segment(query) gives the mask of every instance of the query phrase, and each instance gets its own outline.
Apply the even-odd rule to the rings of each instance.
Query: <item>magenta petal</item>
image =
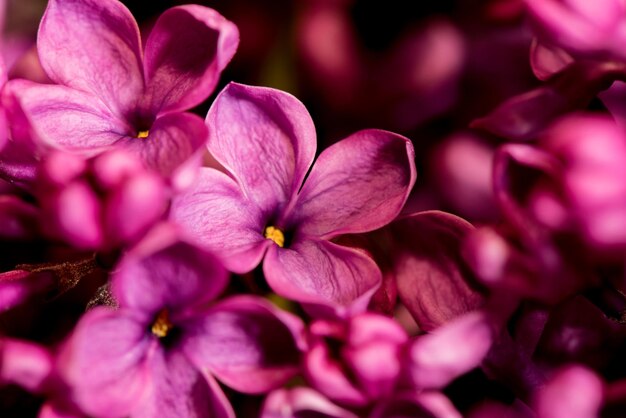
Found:
[[[437,400],[438,404],[435,407],[436,411],[432,411],[428,406],[423,404],[421,399],[425,395],[401,394],[393,397],[378,404],[369,417],[370,418],[461,418],[460,414],[449,401],[443,400]],[[442,394],[440,397],[445,398]],[[429,399],[426,400],[434,403]]]
[[[0,313],[10,309],[25,301],[33,294],[45,290],[53,283],[53,279],[49,273],[32,273],[22,270],[14,270],[6,272],[0,273]]]
[[[0,382],[5,384],[8,383],[16,384],[30,391],[38,391],[42,390],[53,369],[53,357],[46,349],[30,342],[8,339],[0,339]]]
[[[299,345],[303,326],[295,317],[286,316],[264,300],[246,296],[241,296],[228,299],[218,304],[203,316],[184,325],[186,338],[183,349],[189,358],[201,369],[207,368],[224,383],[237,390],[248,393],[262,393],[278,387],[285,383],[299,371],[300,355]]]
[[[572,365],[559,371],[548,384],[539,391],[536,403],[536,410],[539,418],[591,418],[598,417],[603,403],[604,392],[603,383],[599,377],[591,370],[579,365]]]
[[[179,178],[185,170],[185,164],[193,160],[197,168],[200,166],[200,159],[207,137],[206,127],[200,117],[190,113],[174,113],[157,118],[150,130],[147,138],[125,138],[124,147],[139,156],[146,166],[154,170],[167,178],[172,177],[174,182],[179,182]]]
[[[136,403],[144,394],[150,378],[146,363],[152,340],[148,338],[147,325],[126,309],[114,311],[107,308],[95,308],[83,316],[70,340],[61,354],[60,372],[73,389],[75,399],[84,411],[91,415],[109,417],[127,416]]]
[[[316,150],[315,128],[309,115],[302,103],[288,93],[268,88],[254,87],[231,83],[219,95],[208,113],[206,122],[209,127],[210,136],[208,146],[209,150],[220,163],[233,174],[247,198],[253,202],[267,215],[278,215],[277,210],[285,206],[297,192],[312,161]]]
[[[147,93],[151,99],[152,114],[188,109],[202,102],[213,92],[221,71],[231,59],[237,49],[239,38],[237,27],[214,10],[209,8],[196,5],[186,5],[169,9],[160,16],[152,30],[146,44],[145,55],[145,70],[147,81]]]
[[[0,238],[6,240],[26,240],[36,238],[39,234],[39,210],[35,205],[28,203],[13,195],[0,195]]]
[[[190,190],[174,198],[171,210],[171,218],[181,225],[194,240],[217,254],[228,269],[237,273],[246,273],[258,265],[271,241],[265,239],[263,235],[264,221],[257,207],[248,202],[242,194],[241,190],[233,180],[222,172],[209,168],[202,168],[198,179]]]
[[[414,383],[421,388],[442,388],[457,377],[478,366],[492,345],[495,330],[489,318],[483,312],[471,312],[439,328],[431,334],[419,337],[415,341],[410,348],[411,370]]]
[[[48,76],[56,82],[86,92],[90,92],[106,103],[120,117],[127,116],[136,104],[136,97],[140,95],[144,87],[139,31],[136,22],[128,10],[121,2],[114,0],[50,0],[40,26],[37,44],[41,63]]]
[[[85,151],[109,146],[130,133],[125,124],[115,117],[105,105],[98,98],[93,95],[59,85],[42,85],[23,80],[14,80],[6,86],[18,97],[20,104],[42,140],[52,146]]]
[[[473,230],[473,226],[461,218],[442,212],[431,211],[418,213],[394,222],[391,227],[393,243],[392,253],[399,297],[423,331],[430,331],[464,313],[478,308],[483,302],[483,297],[472,285],[475,281],[465,264],[461,255],[461,245],[467,234]]]
[[[347,308],[354,312],[364,310],[371,297],[382,281],[382,274],[372,259],[359,250],[342,246],[326,241],[309,240],[293,244],[290,248],[270,247],[264,261],[263,270],[268,283],[276,293],[296,301],[330,306],[341,310]]]
[[[112,290],[122,307],[129,307],[146,314],[153,315],[165,307],[177,312],[193,308],[214,299],[226,286],[228,275],[222,266],[210,253],[184,242],[174,241],[175,237],[162,234],[157,231],[152,233],[124,258],[113,275]]]
[[[392,221],[398,214],[402,208],[415,181],[416,176],[413,147],[410,141],[403,137],[389,132],[376,130],[365,130],[356,133],[324,150],[317,160],[298,197],[298,203],[294,210],[301,226],[302,233],[318,237],[369,231],[380,227]]]
[[[260,418],[305,418],[309,417],[330,418],[358,418],[356,415],[334,404],[318,392],[306,387],[298,387],[290,389],[279,389],[269,394],[264,403],[262,412]]]
[[[147,395],[132,412],[131,417],[151,418],[234,418],[234,413],[228,401],[219,386],[212,377],[203,371],[194,367],[182,352],[175,350],[157,350],[150,362],[152,378]]]

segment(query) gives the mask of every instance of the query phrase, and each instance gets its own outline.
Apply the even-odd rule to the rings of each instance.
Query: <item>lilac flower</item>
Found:
[[[400,211],[415,180],[413,147],[407,139],[385,131],[373,130],[360,131],[323,151],[304,182],[315,153],[316,143],[314,126],[304,106],[291,95],[272,89],[231,84],[217,97],[207,117],[210,135],[208,147],[217,160],[226,168],[228,174],[212,169],[204,169],[199,180],[189,192],[173,201],[172,217],[181,224],[201,243],[219,255],[230,270],[239,273],[249,272],[265,257],[263,268],[268,283],[276,292],[291,299],[312,304],[327,304],[344,307],[354,302],[355,309],[363,308],[380,281],[380,272],[372,260],[359,250],[338,245],[329,240],[341,234],[369,231],[389,223]]]
[[[112,290],[120,305],[118,311],[102,307],[91,310],[82,318],[61,354],[61,374],[73,390],[74,400],[87,414],[102,417],[234,417],[233,411],[213,376],[237,390],[254,393],[268,391],[282,384],[298,371],[299,353],[299,322],[294,318],[278,311],[262,300],[245,296],[232,298],[210,305],[227,283],[227,273],[211,255],[188,244],[174,240],[170,233],[161,231],[150,235],[123,260],[113,277]]]
[[[53,152],[40,164],[37,184],[35,189],[42,211],[42,222],[52,236],[60,238],[78,248],[85,249],[109,250],[133,244],[164,214],[167,204],[166,186],[158,175],[145,169],[137,158],[123,149],[106,152],[86,161],[80,156],[58,151]]]
[[[38,48],[43,68],[57,85],[42,85],[22,80],[11,82],[10,88],[17,96],[44,142],[51,146],[92,155],[112,146],[122,146],[139,155],[145,164],[166,176],[175,176],[174,181],[188,182],[183,165],[191,159],[198,160],[206,138],[206,128],[197,116],[183,112],[205,100],[216,85],[219,74],[234,54],[238,43],[237,28],[212,9],[196,5],[175,7],[164,12],[156,22],[142,52],[138,26],[130,13],[118,0],[50,0],[40,26],[38,37]]]

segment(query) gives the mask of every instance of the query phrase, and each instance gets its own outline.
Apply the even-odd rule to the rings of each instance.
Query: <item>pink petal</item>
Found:
[[[37,207],[22,200],[16,196],[10,195],[0,195],[0,237],[5,240],[26,240],[36,238],[39,234],[39,211]]]
[[[91,154],[96,150],[111,146],[125,136],[132,134],[126,124],[114,116],[102,101],[93,95],[59,85],[41,85],[23,80],[15,80],[8,84],[7,88],[11,89],[18,98],[20,104],[39,135],[42,141],[54,147],[60,147],[70,150],[82,151]]]
[[[473,226],[464,220],[453,215],[442,212],[430,211],[414,214],[393,223],[390,229],[392,238],[392,256],[394,260],[394,269],[398,286],[398,295],[422,330],[430,331],[462,314],[478,308],[483,302],[483,297],[475,287],[476,281],[467,268],[461,255],[461,245],[467,234],[473,230]]]
[[[145,70],[152,114],[188,109],[204,101],[213,91],[222,70],[231,59],[237,49],[239,38],[237,27],[212,9],[196,5],[186,5],[169,9],[160,16],[152,30],[146,44],[145,54]]]
[[[215,380],[204,371],[193,366],[183,353],[177,350],[158,350],[150,361],[151,373],[152,377],[147,395],[142,401],[137,403],[131,417],[152,418],[235,418],[233,410],[226,397]]]
[[[150,376],[147,364],[151,341],[148,337],[147,324],[127,310],[112,311],[107,308],[95,308],[84,315],[75,330],[70,340],[61,353],[60,371],[64,378],[72,387],[75,400],[87,414],[110,418],[122,416],[127,416],[138,400],[144,395]]]
[[[13,270],[6,272],[0,273],[0,313],[8,310],[26,301],[29,297],[38,292],[46,290],[53,282],[51,275],[47,273],[32,273],[22,270]]]
[[[312,416],[323,418],[357,418],[357,415],[335,405],[318,392],[306,387],[297,387],[290,389],[279,389],[269,394],[265,401],[260,418],[301,418]]]
[[[294,212],[303,233],[311,236],[327,237],[345,233],[365,232],[378,228],[388,223],[396,217],[402,208],[415,181],[416,174],[415,170],[413,146],[408,139],[389,132],[374,130],[365,130],[356,133],[323,151],[316,162],[299,195],[297,205]]]
[[[235,177],[247,199],[251,200],[268,216],[280,216],[279,211],[287,205],[300,187],[314,156],[316,147],[315,129],[309,114],[301,102],[287,93],[268,88],[254,87],[231,83],[220,93],[206,117],[210,135],[208,147],[213,156]]]
[[[29,391],[41,391],[44,387],[46,380],[50,377],[53,367],[53,356],[44,348],[29,342],[9,339],[0,339],[0,381],[3,383],[10,383],[19,385]]]
[[[171,209],[171,216],[173,220],[183,226],[184,230],[197,242],[217,254],[228,269],[237,273],[244,273],[250,271],[259,264],[270,242],[263,237],[264,220],[257,208],[246,200],[237,184],[229,177],[221,172],[210,168],[203,168],[198,179],[189,191],[174,198]]]
[[[207,137],[207,130],[200,117],[190,113],[172,113],[156,119],[149,131],[148,138],[126,137],[123,142],[123,146],[140,157],[145,166],[154,170],[166,178],[171,178],[174,183],[180,182],[180,177],[185,175],[186,163],[192,161],[195,168],[199,167],[201,157]]]
[[[263,270],[268,283],[276,293],[296,301],[327,306],[337,310],[337,313],[357,312],[365,309],[369,300],[382,281],[382,274],[372,259],[359,250],[342,246],[326,241],[307,240],[295,243],[289,248],[270,247],[264,261]]]
[[[122,307],[129,307],[150,316],[166,306],[174,312],[182,312],[212,300],[222,292],[227,283],[228,275],[222,266],[211,254],[185,242],[177,241],[176,237],[159,231],[154,231],[122,260],[112,277],[112,290]]]
[[[241,296],[227,299],[213,307],[206,315],[184,326],[186,338],[183,349],[196,366],[202,369],[207,368],[223,382],[238,391],[249,393],[261,393],[279,387],[299,372],[300,352],[298,346],[302,337],[303,326],[295,317],[283,318],[286,314],[279,311],[264,300],[248,296]]]
[[[128,117],[135,106],[137,98],[143,90],[144,85],[141,59],[141,44],[137,24],[128,10],[122,3],[115,0],[50,0],[40,26],[37,45],[42,66],[51,79],[60,84],[93,94],[104,102],[120,117]]]
[[[459,318],[439,328],[433,333],[417,338],[410,349],[411,369],[414,383],[420,388],[442,388],[457,377],[478,366],[488,351],[492,344],[494,336],[494,330],[489,318],[483,312],[473,312]]]
[[[536,408],[538,418],[598,418],[603,402],[603,384],[599,377],[592,371],[582,366],[572,365],[559,371],[554,377],[539,393]]]

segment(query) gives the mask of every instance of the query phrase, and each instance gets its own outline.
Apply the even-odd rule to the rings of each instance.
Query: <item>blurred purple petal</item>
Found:
[[[318,392],[306,387],[298,387],[289,389],[279,389],[269,394],[264,403],[260,418],[305,418],[313,416],[321,418],[357,418],[357,415],[339,407],[331,402]]]
[[[31,342],[2,338],[0,341],[0,382],[7,384],[7,383],[16,384],[29,391],[39,392],[44,388],[47,380],[51,375],[53,368],[53,356],[48,350]]]
[[[24,302],[32,295],[48,288],[53,282],[52,277],[47,273],[33,273],[22,270],[14,270],[6,272],[0,273],[0,313],[10,309]]]
[[[236,298],[227,299],[211,308],[208,313],[185,325],[187,338],[183,349],[187,355],[199,369],[208,369],[219,379],[234,389],[247,393],[261,393],[279,387],[299,372],[300,353],[298,347],[302,325],[297,329],[291,329],[277,314],[277,310],[263,300],[247,296],[241,296]]]

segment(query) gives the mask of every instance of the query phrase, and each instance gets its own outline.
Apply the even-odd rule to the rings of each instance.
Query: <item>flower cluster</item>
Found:
[[[360,418],[567,418],[622,417],[626,409],[626,281],[626,6],[622,0],[493,0],[374,8],[364,0],[338,2],[309,0],[296,7],[285,1],[232,0],[221,12],[200,4],[175,5],[140,23],[120,0],[49,0],[37,20],[36,39],[10,28],[15,5],[0,8],[0,135],[0,417],[79,418]],[[290,33],[282,35],[277,20],[285,21]],[[373,17],[379,30],[363,29]],[[287,40],[297,51],[284,52]]]

